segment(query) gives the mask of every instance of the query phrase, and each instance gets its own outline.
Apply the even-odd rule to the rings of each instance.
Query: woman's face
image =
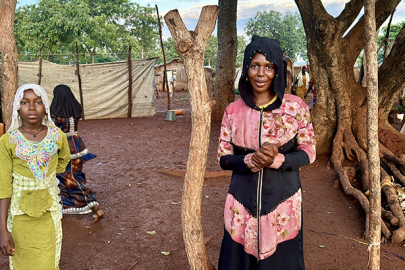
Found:
[[[265,56],[260,53],[256,53],[253,57],[250,64],[247,75],[250,84],[251,84],[253,92],[260,93],[266,92],[270,87],[273,82],[276,72],[274,64],[267,61]]]
[[[40,96],[37,96],[33,90],[29,89],[24,91],[24,95],[22,100],[20,102],[20,106],[19,113],[23,122],[29,124],[34,125],[40,123],[45,113],[45,107]]]

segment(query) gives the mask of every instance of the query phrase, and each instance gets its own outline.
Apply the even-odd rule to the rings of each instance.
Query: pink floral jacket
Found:
[[[301,184],[299,178],[299,167],[313,162],[316,158],[314,132],[308,108],[298,96],[285,94],[280,108],[270,111],[261,112],[246,105],[243,100],[239,100],[229,105],[225,111],[221,126],[218,153],[218,159],[222,168],[233,170],[233,175],[224,210],[224,219],[225,227],[233,240],[243,245],[246,252],[260,259],[265,259],[274,253],[279,243],[295,238],[301,229]],[[261,203],[260,208],[256,200],[259,173],[250,171],[250,166],[252,154],[264,142],[281,145],[279,152],[273,164],[263,170],[263,187],[261,191]],[[260,250],[258,255],[257,227],[260,221]],[[250,150],[250,153],[239,155],[234,147]],[[283,146],[294,143],[294,149],[283,153]],[[258,218],[256,210],[261,208]]]

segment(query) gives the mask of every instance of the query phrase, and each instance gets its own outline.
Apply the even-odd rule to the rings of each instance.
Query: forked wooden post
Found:
[[[204,55],[207,43],[214,29],[219,10],[217,6],[212,5],[203,7],[195,31],[189,31],[184,24],[179,14],[178,10],[169,11],[164,18],[174,40],[176,48],[184,64],[186,73],[188,78],[188,88],[190,95],[190,99],[192,122],[192,128],[189,155],[187,165],[187,171],[184,182],[182,202],[182,221],[183,237],[191,270],[202,269],[214,269],[208,258],[206,249],[204,244],[204,240],[201,219],[201,204],[204,175],[206,167],[211,123],[211,110],[215,102],[209,100],[205,79],[204,64]]]

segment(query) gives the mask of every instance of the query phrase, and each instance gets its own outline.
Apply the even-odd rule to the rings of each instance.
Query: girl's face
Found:
[[[19,113],[23,122],[23,124],[35,125],[41,123],[42,120],[45,113],[45,108],[41,97],[36,95],[32,89],[29,89],[24,91],[24,95],[22,100],[20,102],[20,106]]]
[[[253,92],[260,93],[266,92],[270,87],[273,82],[276,72],[274,64],[267,61],[265,56],[260,53],[255,53],[251,61],[247,74],[250,85],[251,84]]]

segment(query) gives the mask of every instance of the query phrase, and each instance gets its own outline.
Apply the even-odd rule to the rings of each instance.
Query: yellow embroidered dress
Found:
[[[52,269],[59,269],[59,264],[61,249],[62,233],[59,190],[56,174],[64,172],[66,166],[70,160],[70,152],[66,136],[59,128],[49,126],[47,134],[41,142],[34,142],[27,139],[18,129],[9,132],[0,137],[0,199],[11,198],[7,223],[7,228],[12,235],[15,246],[14,257],[10,256],[10,269],[41,269],[45,270]]]

